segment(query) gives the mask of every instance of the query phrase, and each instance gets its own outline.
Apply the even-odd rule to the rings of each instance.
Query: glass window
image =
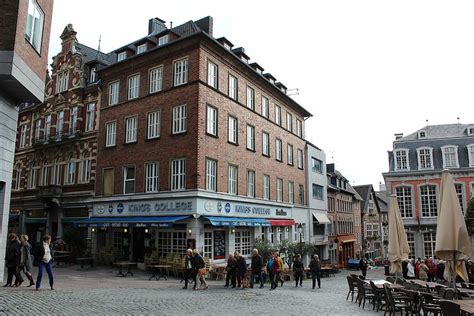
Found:
[[[108,122],[110,123],[106,123],[106,147],[111,147],[116,145],[116,122]]]
[[[302,169],[304,168],[303,151],[301,149],[297,149],[297,160],[298,168]]]
[[[39,140],[41,135],[41,119],[37,119],[35,122],[35,140]]]
[[[136,54],[140,54],[145,52],[147,49],[147,44],[145,43],[146,44],[142,44],[138,46],[137,45],[137,49]]]
[[[54,166],[53,171],[54,174],[53,175],[51,180],[51,184],[54,185],[61,185],[62,174],[63,166],[60,161],[61,160],[57,159]]]
[[[208,73],[207,84],[216,89],[218,88],[218,66],[212,62],[210,61],[208,61]]]
[[[233,99],[233,100],[237,100],[238,98],[238,82],[237,78],[231,75],[229,75],[229,97]]]
[[[120,52],[117,56],[117,62],[119,62],[126,59],[127,57],[127,52]]]
[[[409,251],[410,251],[409,255],[409,259],[414,259],[416,258],[415,253],[415,243],[414,234],[412,233],[407,232],[406,235],[407,235],[407,239],[409,247]]]
[[[287,147],[287,155],[288,163],[289,165],[293,165],[293,146],[290,144],[288,144]]]
[[[237,195],[238,193],[238,170],[237,166],[231,165],[229,165],[228,170],[228,193],[233,195]]]
[[[304,187],[303,185],[299,185],[299,193],[300,201],[299,201],[301,205],[304,205],[305,204],[304,191]]]
[[[91,164],[90,157],[88,153],[85,153],[83,157],[80,164],[80,183],[88,183],[90,180],[90,172]]]
[[[431,169],[433,168],[432,161],[432,150],[428,148],[421,148],[423,149],[418,149],[418,157],[419,169]]]
[[[263,178],[263,199],[268,200],[270,199],[270,176],[266,175],[264,175]]]
[[[90,70],[89,83],[94,83],[97,79],[97,75],[95,66],[94,68],[93,66]]]
[[[395,153],[395,170],[409,170],[408,159],[408,150],[396,150]]]
[[[163,72],[163,68],[162,66],[150,69],[149,74],[149,93],[154,93],[162,90]]]
[[[282,202],[283,200],[283,180],[278,178],[277,179],[276,187],[277,191],[277,201]]]
[[[131,100],[139,97],[139,87],[140,75],[138,74],[131,76],[128,79],[128,100]]]
[[[88,105],[87,103],[86,122],[86,131],[92,131],[94,128],[95,110],[95,104],[93,103],[89,103]]]
[[[261,111],[262,116],[266,117],[267,119],[269,116],[269,99],[267,97],[263,96],[262,97],[262,107]]]
[[[65,184],[74,184],[75,182],[76,166],[76,162],[72,160],[72,157],[67,164],[67,171],[66,175]]]
[[[44,14],[42,10],[38,4],[35,0],[29,0],[28,9],[28,13],[26,22],[25,33],[25,37],[32,45],[38,53],[41,53],[42,37],[43,33],[44,19]]]
[[[20,166],[17,166],[15,169],[15,184],[13,188],[16,190],[19,190],[21,187],[21,172],[22,170]]]
[[[213,258],[213,235],[212,231],[205,231],[204,234],[204,243],[202,256],[209,259]]]
[[[72,107],[70,111],[70,121],[69,130],[70,134],[75,134],[77,129],[77,123],[78,111],[78,107]]]
[[[169,36],[168,34],[160,37],[159,36],[158,42],[158,46],[160,46],[168,43],[169,41]]]
[[[26,124],[22,125],[21,124],[20,131],[20,142],[19,147],[22,148],[26,146],[27,134],[28,128]]]
[[[270,155],[270,147],[269,143],[270,139],[269,134],[265,132],[262,132],[262,151],[263,155],[268,156]]]
[[[255,196],[255,171],[251,170],[248,170],[247,173],[247,196],[250,197],[254,198]]]
[[[48,141],[50,137],[51,133],[51,115],[49,114],[45,116],[45,141]]]
[[[437,215],[437,207],[436,186],[434,185],[425,185],[420,187],[421,204],[422,214],[423,217],[436,217]]]
[[[186,187],[185,182],[186,176],[186,172],[185,159],[175,159],[177,160],[172,160],[171,167],[171,190],[175,191],[178,190],[184,190]]]
[[[255,92],[253,88],[247,86],[246,95],[246,104],[248,108],[254,110],[255,108]]]
[[[146,185],[145,188],[146,192],[157,192],[159,187],[159,167],[157,163],[155,162],[146,163],[145,168],[146,175],[145,176]]]
[[[253,126],[249,125],[247,125],[247,149],[251,150],[255,150],[255,129]]]
[[[398,187],[396,188],[396,192],[397,200],[400,211],[401,217],[404,218],[409,217],[413,217],[412,196],[412,191],[410,187],[402,186],[403,187]]]
[[[292,132],[293,130],[293,119],[292,114],[287,112],[286,121],[286,126],[288,131]]]
[[[312,184],[312,191],[313,198],[320,200],[323,200],[324,198],[324,191],[322,186],[316,184]]]
[[[135,116],[136,117],[131,117],[126,119],[125,126],[125,143],[132,143],[137,141],[137,117]]]
[[[212,191],[216,191],[217,189],[217,161],[210,159],[206,159],[206,190]]]
[[[57,75],[56,89],[56,93],[60,93],[66,91],[68,88],[68,77],[69,71],[66,70],[66,71],[59,72]]]
[[[290,203],[294,203],[294,183],[290,181],[288,183],[288,202]]]
[[[119,96],[119,81],[115,81],[117,82],[110,83],[109,86],[109,105],[113,105],[118,104]]]
[[[236,230],[235,235],[235,251],[239,252],[242,256],[245,256],[250,255],[251,251],[252,242],[251,241],[251,232],[247,230],[243,231]]]
[[[207,107],[207,125],[206,132],[211,135],[216,136],[217,136],[217,124],[218,124],[217,120],[218,120],[217,116],[218,112],[216,108],[209,105]]]
[[[37,173],[38,167],[35,166],[35,162],[33,161],[30,166],[30,168],[28,180],[28,189],[35,189],[37,184]]]
[[[158,111],[154,112],[148,113],[147,118],[147,126],[148,124],[147,133],[147,138],[149,139],[158,138],[160,135],[160,111]]]
[[[458,166],[457,147],[453,146],[448,146],[450,147],[444,147],[442,148],[443,156],[443,162],[444,168],[458,168]]]
[[[45,161],[42,167],[41,178],[41,184],[42,186],[46,186],[48,185],[49,175],[49,168],[46,164],[46,161]]]
[[[123,186],[124,190],[124,194],[128,194],[135,193],[135,166],[125,166],[124,168],[123,175],[123,179],[124,181]]]
[[[237,144],[238,138],[238,133],[237,135],[238,129],[237,125],[238,123],[237,118],[230,116],[228,118],[228,141],[232,143]]]
[[[176,61],[174,64],[174,86],[178,86],[187,83],[188,77],[188,60],[187,58]]]
[[[424,256],[427,257],[433,257],[435,253],[435,246],[436,238],[435,233],[431,232],[429,232],[423,234],[424,244]]]
[[[175,134],[186,132],[187,127],[187,123],[186,116],[187,116],[186,109],[186,105],[181,105],[173,108],[173,125],[172,130],[174,135]]]
[[[56,136],[57,138],[61,138],[63,130],[64,118],[64,111],[62,111],[57,114],[56,129]]]
[[[465,210],[464,203],[464,185],[461,183],[455,183],[455,188],[456,192],[459,202],[461,209],[464,215]]]
[[[277,106],[275,106],[275,123],[280,126],[281,126],[281,107]]]
[[[297,119],[296,122],[296,130],[297,136],[302,137],[302,121],[301,121]]]
[[[282,161],[282,140],[280,139],[276,139],[275,144],[275,154],[276,160],[281,161]]]

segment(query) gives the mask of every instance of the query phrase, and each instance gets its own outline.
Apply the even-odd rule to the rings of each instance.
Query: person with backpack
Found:
[[[267,262],[266,269],[269,276],[270,282],[271,282],[271,286],[270,290],[273,290],[277,287],[276,282],[274,266],[278,265],[277,264],[275,259],[275,255],[273,252],[272,254]]]

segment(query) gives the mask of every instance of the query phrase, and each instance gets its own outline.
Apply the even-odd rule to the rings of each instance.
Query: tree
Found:
[[[473,235],[474,233],[474,197],[470,199],[466,213],[465,217],[465,221],[466,225],[469,235]]]

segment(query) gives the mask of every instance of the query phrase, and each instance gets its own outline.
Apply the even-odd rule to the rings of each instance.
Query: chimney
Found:
[[[201,30],[205,32],[211,36],[213,36],[213,18],[210,16],[208,16],[206,17],[194,22]]]
[[[394,133],[395,139],[395,140],[399,140],[399,139],[403,138],[403,133],[396,133],[395,135]]]
[[[380,182],[379,183],[379,191],[384,192],[386,191],[386,185],[384,183]]]
[[[149,20],[148,31],[148,35],[155,35],[167,29],[167,28],[164,21],[156,17]]]

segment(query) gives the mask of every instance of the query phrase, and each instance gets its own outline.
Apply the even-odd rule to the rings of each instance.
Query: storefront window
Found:
[[[186,232],[184,231],[177,231],[173,232],[173,247],[172,252],[175,253],[182,255],[184,255],[186,248]]]
[[[235,236],[235,251],[241,252],[239,253],[244,256],[246,255],[250,255],[251,251],[251,235],[250,231],[236,231]]]
[[[115,248],[121,250],[122,248],[123,233],[121,232],[115,232],[117,231],[113,232],[113,248]]]
[[[186,246],[186,231],[173,231],[175,232],[167,231],[159,231],[158,234],[157,246],[157,250],[160,256],[161,257],[165,256],[171,253],[182,255],[184,254]]]
[[[203,257],[210,258],[212,258],[212,243],[213,245],[212,238],[212,232],[205,232],[204,235],[204,244],[203,253]]]

